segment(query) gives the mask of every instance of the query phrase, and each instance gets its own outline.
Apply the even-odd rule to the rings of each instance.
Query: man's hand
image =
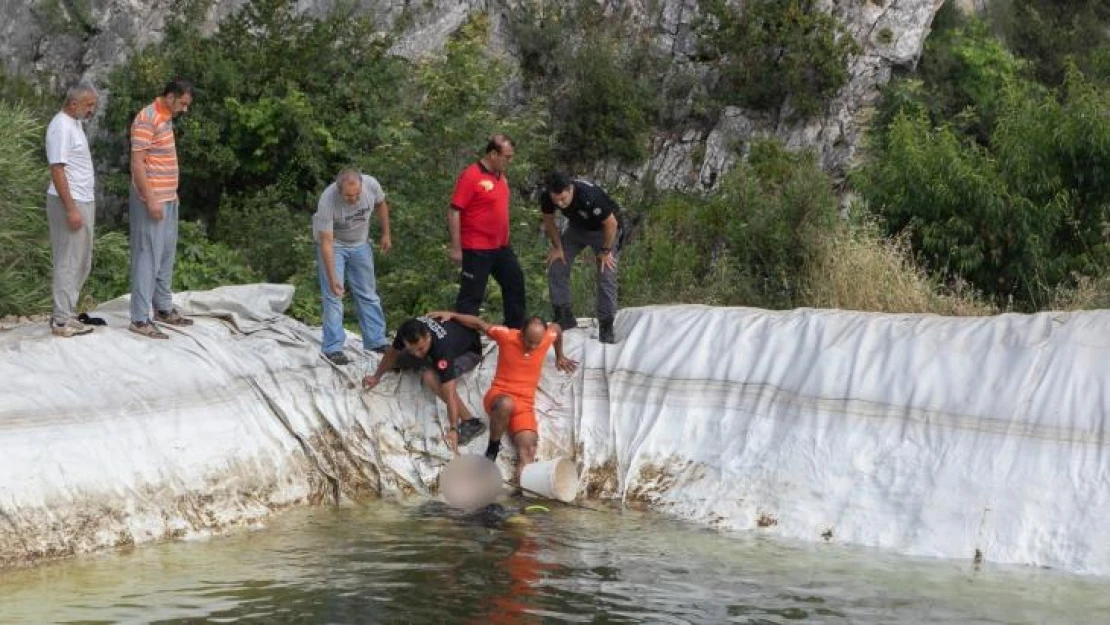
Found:
[[[460,248],[451,247],[448,251],[448,255],[450,260],[454,265],[458,266],[462,266],[462,249]]]
[[[578,365],[578,362],[564,356],[562,357],[557,357],[556,361],[557,367],[559,370],[569,374],[574,373]]]
[[[162,202],[156,202],[152,203],[147,203],[150,218],[156,221],[161,221],[164,217],[164,208]]]
[[[611,252],[606,251],[597,255],[597,259],[600,271],[604,272],[606,269],[615,270],[617,265],[616,261]]]
[[[362,383],[364,390],[371,390],[379,384],[381,380],[379,376],[371,374],[364,377]]]
[[[454,454],[458,455],[458,431],[454,428],[450,428],[445,434],[444,439],[450,449]]]
[[[455,313],[448,311],[435,311],[427,314],[428,317],[440,322],[444,322],[449,321],[455,317]]]
[[[383,235],[379,241],[379,249],[382,254],[388,254],[391,249],[391,237],[388,235]]]
[[[332,293],[337,297],[341,298],[345,295],[345,290],[343,284],[338,281],[333,281],[329,280],[329,286]]]
[[[556,262],[566,262],[564,253],[561,248],[552,248],[548,251],[545,263],[545,267],[549,267]]]
[[[75,207],[72,209],[67,209],[66,214],[67,224],[72,231],[77,231],[82,228],[84,221],[80,210]]]

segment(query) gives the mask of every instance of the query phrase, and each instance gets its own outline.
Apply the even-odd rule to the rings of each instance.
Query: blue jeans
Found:
[[[352,295],[365,349],[372,349],[386,344],[384,313],[377,293],[372,251],[369,242],[358,246],[344,246],[337,244],[333,245],[336,274],[344,283],[348,292]],[[323,340],[322,349],[325,354],[342,351],[346,336],[343,326],[343,304],[341,299],[333,294],[329,285],[321,251],[317,244],[318,275],[322,296]]]

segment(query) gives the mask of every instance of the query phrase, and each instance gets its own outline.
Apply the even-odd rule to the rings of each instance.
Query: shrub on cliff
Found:
[[[1104,164],[1110,159],[1110,120],[1105,111],[1110,92],[1072,65],[1062,86],[1049,88],[1026,78],[1027,63],[1008,52],[981,23],[954,21],[931,38],[919,75],[893,83],[873,129],[869,162],[852,177],[873,210],[884,216],[889,235],[907,234],[916,257],[940,280],[965,280],[1004,308],[1038,310],[1060,299],[1060,290],[1101,283],[1110,265],[1110,248],[1106,233],[1110,217],[1110,176]]]
[[[747,159],[726,175],[715,192],[704,198],[672,193],[644,211],[643,224],[622,258],[622,284],[636,284],[637,289],[624,288],[627,305],[667,302],[688,302],[785,308],[800,305],[802,281],[808,257],[837,220],[837,203],[828,176],[820,169],[812,152],[789,152],[773,141],[761,141],[752,145]]]
[[[825,103],[835,95],[848,80],[848,62],[862,49],[837,19],[818,7],[814,0],[755,0],[737,5],[726,0],[709,0],[699,3],[705,15],[697,25],[699,57],[713,68],[716,78],[710,92],[712,99],[721,105],[737,105],[758,110],[778,111],[788,102],[794,118],[802,118],[819,113]]]

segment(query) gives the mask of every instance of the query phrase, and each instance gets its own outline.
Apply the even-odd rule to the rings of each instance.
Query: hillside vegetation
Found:
[[[98,181],[111,199],[127,195],[127,125],[171,75],[191,76],[199,86],[195,105],[178,126],[183,224],[175,289],[196,289],[261,279],[297,286],[292,314],[313,324],[320,320],[310,219],[318,194],[342,166],[355,165],[381,180],[392,209],[394,252],[377,259],[380,291],[391,328],[408,315],[453,304],[458,275],[447,259],[444,214],[455,177],[492,131],[509,132],[518,142],[510,177],[514,187],[512,237],[526,272],[530,311],[549,315],[535,188],[544,171],[556,167],[588,172],[601,163],[637,164],[647,157],[653,133],[712,123],[726,105],[811,115],[845,83],[847,62],[860,50],[838,23],[803,0],[765,0],[738,12],[729,4],[707,0],[697,30],[700,70],[672,68],[649,43],[622,31],[620,16],[602,14],[595,3],[527,3],[512,18],[507,34],[517,56],[497,57],[486,46],[490,26],[480,17],[467,22],[441,53],[415,62],[386,54],[391,42],[352,12],[316,18],[298,14],[292,0],[252,0],[210,35],[200,29],[205,3],[187,1],[160,43],[140,51],[113,72],[94,157],[107,171]],[[621,305],[679,302],[783,308],[802,306],[955,314],[1103,305],[1106,300],[1107,212],[1110,208],[1110,48],[1101,3],[1076,1],[1068,13],[1046,0],[1005,3],[980,22],[943,10],[917,69],[892,81],[874,118],[864,161],[848,180],[858,199],[843,217],[832,181],[809,152],[791,152],[769,139],[735,147],[745,158],[707,194],[661,193],[647,181],[635,187],[608,189],[622,201],[631,229],[621,268]],[[29,314],[49,309],[49,254],[42,205],[47,173],[40,144],[49,109],[23,84],[6,77],[0,128],[0,314]],[[88,304],[128,292],[127,225],[108,219],[99,224]],[[593,264],[589,259],[575,268],[577,313],[592,316]],[[491,318],[499,318],[499,296],[492,282]]]

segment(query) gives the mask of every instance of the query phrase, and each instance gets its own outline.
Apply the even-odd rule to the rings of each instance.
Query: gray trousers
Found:
[[[46,206],[53,262],[52,281],[53,303],[53,322],[60,326],[75,317],[80,293],[91,271],[95,218],[95,202],[74,202],[82,215],[84,225],[76,231],[70,229],[62,199],[48,193]]]
[[[147,322],[151,320],[152,304],[155,310],[168,311],[173,308],[171,288],[178,234],[178,215],[179,201],[163,202],[163,218],[159,220],[152,219],[145,204],[138,197],[133,188],[129,200],[130,249],[131,257],[130,277],[132,288],[130,304],[130,317],[133,322]]]
[[[568,225],[560,234],[565,263],[554,262],[548,268],[548,278],[551,301],[554,307],[572,307],[570,283],[571,268],[577,257],[585,247],[589,246],[596,254],[602,245],[604,234],[602,230],[590,231],[581,229]],[[617,310],[618,273],[616,269],[611,270],[607,269],[599,274],[596,307],[597,319],[613,318]],[[612,252],[613,259],[619,264],[620,249],[614,248]],[[621,238],[618,232],[617,241]]]

